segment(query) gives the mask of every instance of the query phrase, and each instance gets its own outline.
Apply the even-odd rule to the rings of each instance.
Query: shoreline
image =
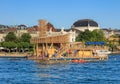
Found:
[[[28,56],[28,53],[0,53],[0,59],[1,57],[4,58],[2,57],[8,58],[6,57],[11,58],[9,57],[13,58],[16,57],[20,58],[21,57],[22,58],[23,56],[23,58]]]
[[[25,58],[29,57],[30,54],[26,53],[0,53],[0,58],[8,58],[6,57],[11,58]],[[120,54],[120,51],[115,51],[117,52],[113,52],[110,54]]]
[[[120,51],[113,51],[115,52],[111,52],[111,54],[120,54]]]

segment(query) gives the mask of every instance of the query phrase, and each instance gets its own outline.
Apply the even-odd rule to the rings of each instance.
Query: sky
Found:
[[[67,29],[71,27],[74,22],[81,19],[92,19],[98,23],[101,28],[109,28],[120,29],[120,0],[0,0],[0,24],[9,25],[15,25],[24,24],[28,26],[31,26],[38,25],[38,20],[43,19],[44,19],[53,24],[55,28],[59,28],[63,27]]]

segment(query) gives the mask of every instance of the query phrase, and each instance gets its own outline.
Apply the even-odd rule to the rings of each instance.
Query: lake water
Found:
[[[14,59],[0,58],[0,84],[120,84],[120,55],[110,55],[109,58],[109,60],[99,62],[81,63],[69,63],[57,64],[41,65],[41,64],[36,62],[32,60],[22,59]]]

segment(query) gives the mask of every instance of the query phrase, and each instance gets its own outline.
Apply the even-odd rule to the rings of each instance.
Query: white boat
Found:
[[[111,52],[107,50],[96,50],[96,53],[100,55],[106,55],[111,54]]]

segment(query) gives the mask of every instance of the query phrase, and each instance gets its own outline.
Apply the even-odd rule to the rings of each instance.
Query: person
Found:
[[[92,52],[93,56],[96,56],[96,53],[94,49]]]

